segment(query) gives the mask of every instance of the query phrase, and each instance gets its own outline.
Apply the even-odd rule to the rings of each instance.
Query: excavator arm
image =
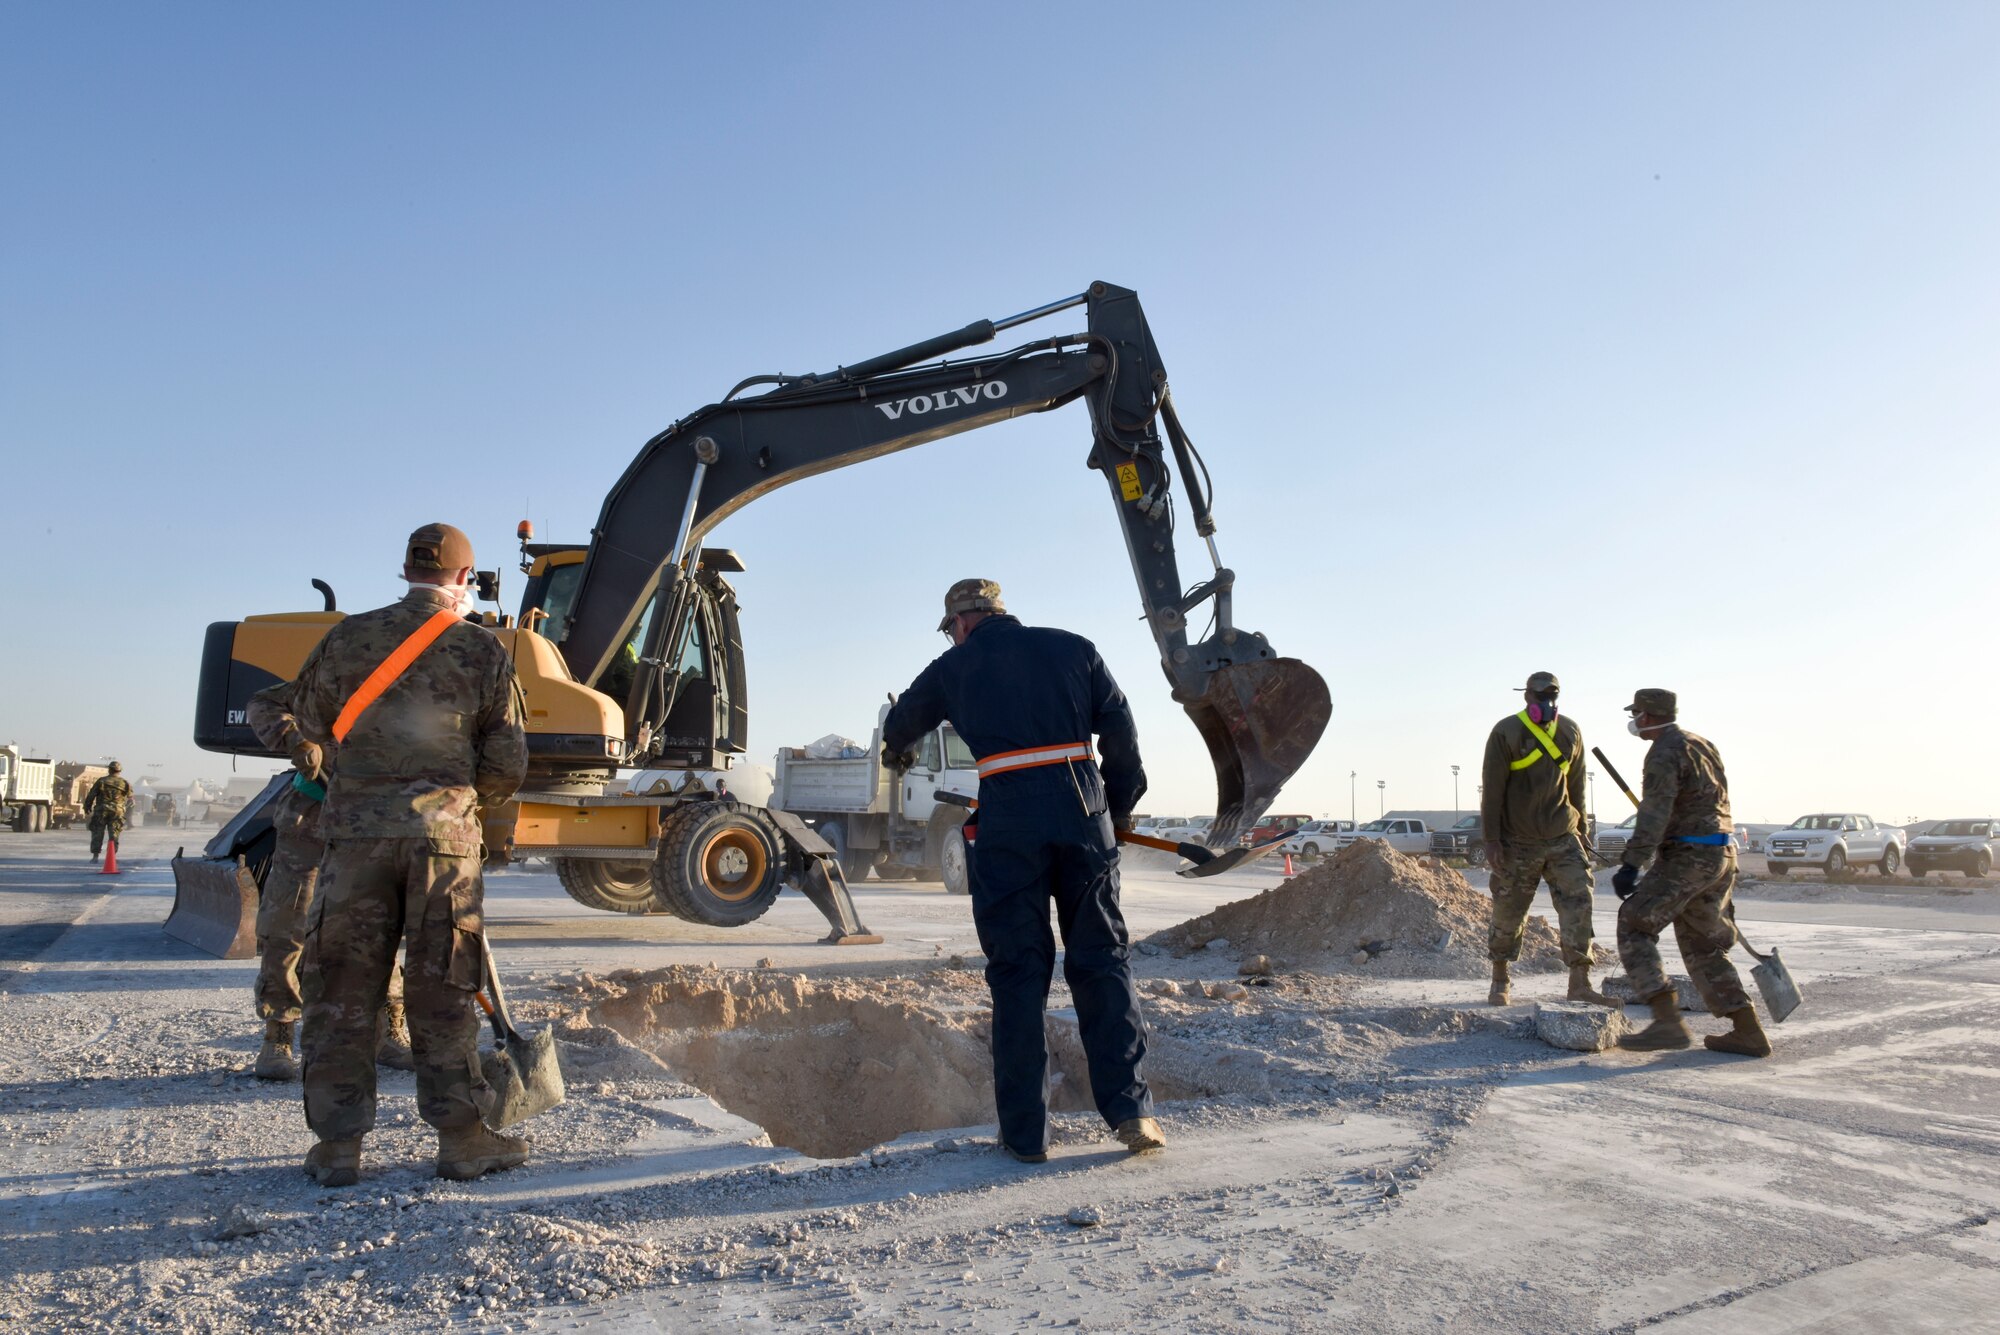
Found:
[[[573,676],[592,687],[631,676],[624,694],[631,764],[660,753],[681,677],[673,669],[696,622],[712,616],[714,578],[701,568],[701,538],[740,507],[786,483],[1083,398],[1094,431],[1087,464],[1105,477],[1123,533],[1143,608],[1170,685],[1209,747],[1219,783],[1214,838],[1231,839],[1254,823],[1313,750],[1331,714],[1328,692],[1320,675],[1300,660],[1278,657],[1262,634],[1237,628],[1231,615],[1234,574],[1219,561],[1202,463],[1176,417],[1162,362],[1134,291],[1096,282],[1084,293],[999,321],[985,321],[855,365],[816,375],[759,377],[649,440],[608,495],[593,534],[559,646]],[[1006,352],[941,363],[934,358],[991,341],[1000,331],[1077,306],[1087,307],[1086,331],[1033,341]],[[1206,544],[1212,571],[1190,588],[1178,572],[1172,494],[1178,474],[1195,532]],[[1191,641],[1188,626],[1206,603],[1208,632]]]

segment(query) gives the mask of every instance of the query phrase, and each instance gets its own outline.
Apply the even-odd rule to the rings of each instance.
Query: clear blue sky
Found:
[[[315,574],[358,608],[394,597],[401,537],[420,521],[451,519],[503,566],[523,512],[550,538],[585,535],[606,489],[648,435],[754,372],[816,370],[1113,280],[1142,292],[1185,420],[1214,468],[1223,555],[1239,571],[1238,619],[1323,671],[1337,701],[1332,729],[1280,808],[1346,814],[1350,770],[1398,806],[1451,806],[1450,764],[1471,770],[1526,671],[1554,669],[1588,735],[1637,770],[1618,708],[1636,685],[1669,685],[1729,761],[1741,819],[1852,805],[1886,818],[2000,810],[1992,679],[2000,636],[1992,538],[2000,406],[2000,10],[1990,5],[1149,5],[11,5],[0,11],[0,474],[10,614],[0,659],[0,733],[65,758],[115,753],[170,780],[228,771],[188,741],[200,638],[208,621],[312,604]],[[1021,615],[1096,638],[1137,704],[1159,812],[1208,810],[1213,795],[1201,746],[1161,683],[1078,406],[810,481],[756,503],[716,535],[742,552],[755,756],[869,721],[937,650],[937,598],[960,575],[996,577]]]

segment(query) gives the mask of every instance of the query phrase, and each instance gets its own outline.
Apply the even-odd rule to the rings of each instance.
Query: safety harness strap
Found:
[[[1081,760],[1093,760],[1090,743],[1081,742],[1023,749],[999,753],[981,759],[978,763],[978,774],[983,779],[999,773]]]
[[[332,735],[337,742],[343,742],[361,714],[401,677],[421,654],[450,626],[461,618],[454,610],[439,610],[408,637],[379,665],[374,669],[344,705],[332,727]]]
[[[1549,733],[1545,731],[1523,710],[1516,716],[1539,744],[1539,748],[1520,759],[1511,762],[1510,768],[1517,771],[1525,769],[1538,762],[1545,752],[1552,759],[1558,762],[1561,774],[1566,777],[1570,765],[1562,756]]]

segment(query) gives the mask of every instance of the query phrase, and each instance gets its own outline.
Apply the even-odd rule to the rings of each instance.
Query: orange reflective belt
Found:
[[[404,674],[417,658],[451,625],[461,619],[456,611],[440,610],[408,637],[379,665],[374,669],[344,705],[332,728],[332,735],[337,742],[343,742],[361,714]]]
[[[998,773],[1082,760],[1088,761],[1093,758],[1088,742],[1029,748],[994,754],[978,761],[978,774],[983,779]]]

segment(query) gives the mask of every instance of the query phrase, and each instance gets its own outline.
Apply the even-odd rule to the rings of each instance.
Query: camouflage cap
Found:
[[[970,577],[954,583],[945,595],[945,614],[937,627],[941,632],[949,629],[951,617],[958,614],[973,612],[1005,613],[1000,586],[994,581]]]
[[[471,567],[474,563],[473,547],[466,534],[454,526],[443,523],[431,523],[420,527],[411,534],[407,545],[406,564],[412,568],[435,570],[455,570]]]
[[[1626,707],[1626,712],[1637,714],[1642,713],[1658,718],[1671,719],[1677,717],[1677,697],[1674,692],[1661,688],[1645,688],[1635,691],[1632,703]]]
[[[1560,692],[1559,682],[1554,674],[1546,671],[1537,671],[1530,675],[1523,689],[1536,692],[1549,691]]]

